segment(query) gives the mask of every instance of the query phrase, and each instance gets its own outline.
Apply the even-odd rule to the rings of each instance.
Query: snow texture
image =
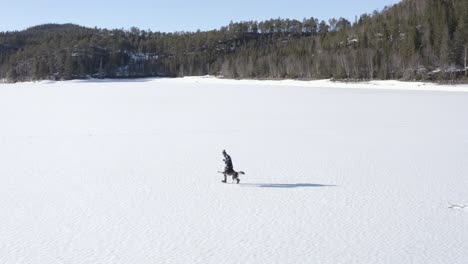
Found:
[[[468,86],[443,86],[420,83],[378,82],[344,84],[328,81],[240,81],[198,77],[178,79],[147,79],[123,81],[80,81],[0,84],[0,264],[68,264],[225,263],[439,263],[468,264],[468,97]],[[231,155],[235,169],[246,171],[239,184],[222,184],[218,171],[224,168],[221,152],[224,148]]]

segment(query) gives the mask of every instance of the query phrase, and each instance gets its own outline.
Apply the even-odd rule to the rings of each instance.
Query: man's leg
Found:
[[[228,182],[227,181],[227,177],[226,173],[223,173],[224,178],[225,179],[221,181],[224,183]]]

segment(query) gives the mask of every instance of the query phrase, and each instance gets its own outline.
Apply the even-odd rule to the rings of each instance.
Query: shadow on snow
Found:
[[[319,187],[335,187],[338,185],[332,185],[316,184],[304,183],[288,184],[268,183],[252,183],[254,184],[246,183],[239,184],[243,187],[248,187],[267,188],[300,188]]]

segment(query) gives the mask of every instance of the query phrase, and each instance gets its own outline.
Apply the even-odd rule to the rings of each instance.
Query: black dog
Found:
[[[218,171],[218,172],[223,174],[224,176],[224,180],[221,182],[226,183],[227,176],[232,176],[232,180],[235,181],[236,181],[237,185],[240,182],[239,175],[244,175],[246,174],[242,171],[237,172],[233,170],[225,172]]]

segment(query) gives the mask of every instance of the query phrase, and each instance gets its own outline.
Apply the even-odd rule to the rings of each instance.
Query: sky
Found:
[[[197,0],[193,1],[171,0],[115,0],[111,1],[89,0],[68,1],[64,0],[0,0],[0,31],[8,31],[21,30],[36,25],[48,23],[72,23],[84,26],[113,29],[120,28],[128,29],[133,26],[146,30],[166,32],[206,30],[218,29],[222,26],[228,25],[230,21],[265,20],[271,18],[280,18],[300,19],[314,17],[320,20],[343,17],[353,22],[356,16],[376,10],[382,10],[384,6],[396,4],[399,0],[289,0],[278,1],[274,0],[233,0],[229,1],[217,0]]]

